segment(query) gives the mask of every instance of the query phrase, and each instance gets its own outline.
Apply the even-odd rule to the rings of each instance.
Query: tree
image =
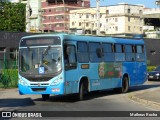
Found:
[[[4,31],[19,32],[23,32],[25,31],[26,21],[25,23],[26,13],[26,5],[22,3],[13,3],[5,1],[1,2],[0,3],[0,31]]]

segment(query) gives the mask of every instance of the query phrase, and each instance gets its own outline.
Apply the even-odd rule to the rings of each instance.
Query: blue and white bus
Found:
[[[113,89],[111,88],[118,90],[123,93],[128,91],[129,87],[143,84],[146,80],[146,58],[145,45],[143,39],[116,38],[112,37],[105,37],[87,36],[64,34],[45,34],[41,35],[36,35],[23,37],[20,41],[19,46],[19,69],[18,82],[19,92],[21,95],[26,94],[41,94],[44,101],[48,99],[50,95],[61,95],[72,94],[76,93],[79,99],[79,100],[83,100],[87,92],[96,91],[96,90]]]

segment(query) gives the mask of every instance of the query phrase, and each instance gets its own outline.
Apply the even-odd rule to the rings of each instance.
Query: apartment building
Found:
[[[143,10],[144,6],[140,5],[132,5],[124,3],[121,3],[116,5],[104,7],[100,7],[100,32],[101,34],[110,35],[123,35],[138,34],[142,34],[143,32],[143,20],[142,16],[143,14]],[[71,10],[70,13],[70,28],[71,32],[73,32],[82,31],[83,33],[92,34],[96,34],[97,28],[98,30],[97,23],[97,9],[95,8],[88,8],[84,9],[76,10]]]
[[[42,6],[41,8],[43,12],[42,15],[42,26],[41,30],[45,32],[49,31],[64,32],[68,32],[69,30],[69,22],[70,24],[69,14],[70,10],[80,9],[82,8],[86,8],[90,7],[90,0],[42,0]]]

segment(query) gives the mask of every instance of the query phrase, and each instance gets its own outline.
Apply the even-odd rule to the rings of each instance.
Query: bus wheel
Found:
[[[50,95],[48,94],[42,94],[42,98],[44,101],[48,100]]]
[[[128,92],[129,86],[129,84],[128,77],[124,77],[122,83],[122,88],[121,89],[122,93],[124,93]]]
[[[84,83],[83,81],[80,85],[79,91],[78,98],[80,101],[83,100],[84,100],[85,90]]]

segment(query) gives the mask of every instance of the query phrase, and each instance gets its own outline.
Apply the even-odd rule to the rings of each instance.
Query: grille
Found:
[[[48,81],[53,77],[46,77],[44,78],[28,78],[28,80],[32,82],[37,82]]]
[[[46,88],[31,88],[33,92],[34,91],[38,92],[41,91],[46,91]]]
[[[32,83],[29,85],[34,86],[39,86],[39,84],[42,85],[46,86],[50,84],[48,83]]]

